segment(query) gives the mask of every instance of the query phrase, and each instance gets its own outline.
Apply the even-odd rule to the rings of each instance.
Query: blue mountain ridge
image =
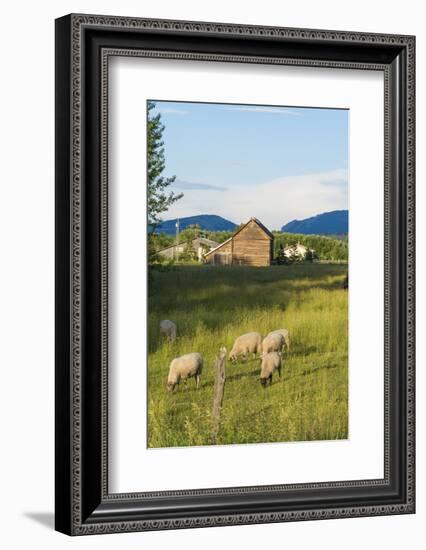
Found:
[[[281,231],[289,233],[324,235],[343,235],[348,233],[348,210],[338,210],[334,211],[322,213],[312,217],[301,220],[294,220],[282,226]]]
[[[281,231],[289,233],[311,234],[322,235],[344,235],[348,233],[348,210],[338,210],[319,214],[312,217],[301,220],[294,220],[282,226]],[[179,218],[180,228],[181,231],[191,225],[198,225],[201,229],[209,231],[233,231],[238,225],[218,215],[196,215],[194,216]],[[176,224],[177,218],[164,221],[155,228],[155,232],[174,235],[176,231]]]
[[[217,215],[198,215],[194,216],[179,218],[180,231],[188,227],[188,226],[197,224],[201,229],[209,231],[232,231],[236,228],[236,224]],[[172,220],[167,220],[158,225],[154,230],[158,233],[164,233],[174,235],[176,231],[176,223],[177,219],[170,219]]]

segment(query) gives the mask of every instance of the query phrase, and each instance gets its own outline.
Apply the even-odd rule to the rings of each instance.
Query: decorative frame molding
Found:
[[[74,535],[347,517],[413,513],[414,507],[414,300],[415,44],[415,37],[315,30],[84,15],[70,15],[56,21],[56,426],[56,529]],[[107,127],[108,123],[108,58],[116,55],[182,59],[310,66],[383,71],[385,80],[385,382],[385,474],[383,480],[372,480],[148,493],[108,494],[107,444],[108,364],[107,342],[108,298],[108,215]],[[175,497],[188,499],[188,509],[182,511],[172,507]]]

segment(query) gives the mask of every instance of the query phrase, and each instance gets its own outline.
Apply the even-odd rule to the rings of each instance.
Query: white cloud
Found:
[[[208,183],[200,182],[192,182],[192,181],[176,179],[173,183],[173,188],[180,190],[199,190],[203,191],[210,190],[222,191],[226,191],[228,188],[221,186],[213,185]]]
[[[348,208],[348,191],[346,170],[335,170],[329,172],[296,176],[288,176],[250,186],[240,185],[229,185],[227,191],[220,191],[212,189],[196,189],[188,190],[182,199],[175,203],[165,215],[164,219],[202,214],[217,214],[236,223],[246,222],[252,216],[258,217],[269,229],[279,229],[286,223],[294,219],[302,219],[323,212]]]

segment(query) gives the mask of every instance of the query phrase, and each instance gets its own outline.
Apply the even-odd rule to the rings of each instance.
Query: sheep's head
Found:
[[[174,389],[176,385],[174,382],[170,382],[168,381],[166,386],[169,393],[173,392]]]

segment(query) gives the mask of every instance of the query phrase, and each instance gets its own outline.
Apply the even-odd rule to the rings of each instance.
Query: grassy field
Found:
[[[243,333],[257,331],[264,335],[274,329],[289,328],[292,348],[285,355],[282,381],[274,374],[273,384],[265,389],[259,383],[260,358],[234,364],[227,361],[225,391],[218,444],[346,439],[348,434],[348,313],[347,292],[340,287],[347,272],[347,265],[302,264],[289,266],[273,266],[265,268],[200,266],[181,266],[172,271],[154,272],[149,301],[148,434],[148,447],[167,447],[211,444],[211,417],[214,377],[214,359],[223,344],[229,351],[235,338]],[[195,381],[191,378],[185,386],[182,382],[174,393],[168,394],[165,387],[170,362],[174,357],[197,350],[204,356],[204,367],[199,391],[195,390]],[[173,343],[163,342],[159,336],[159,321],[169,318],[177,323],[178,339]]]

